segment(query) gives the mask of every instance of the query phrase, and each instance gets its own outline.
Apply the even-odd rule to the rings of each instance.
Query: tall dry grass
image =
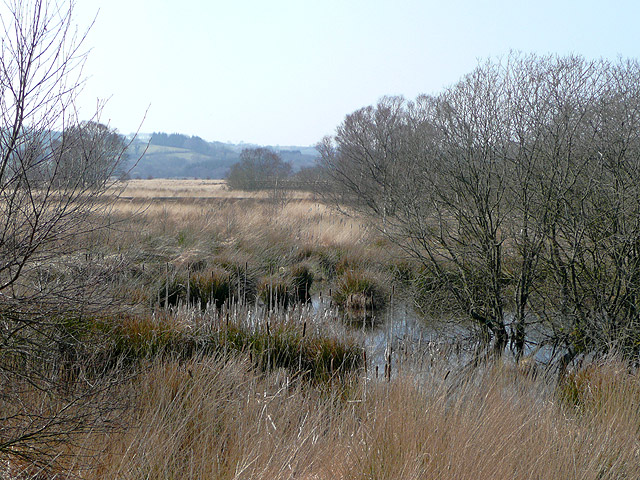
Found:
[[[191,224],[196,220],[210,228],[241,221],[247,227],[246,231],[251,231],[256,227],[271,223],[284,229],[297,229],[303,224],[307,224],[310,230],[301,234],[312,233],[311,238],[322,235],[325,242],[334,238],[331,234],[350,240],[366,230],[363,222],[355,218],[348,218],[339,214],[317,201],[310,192],[290,191],[287,203],[274,205],[270,200],[269,193],[263,191],[249,192],[227,189],[224,180],[159,180],[131,180],[122,185],[119,191],[123,197],[116,203],[114,214],[131,218],[131,214],[138,214],[137,218],[148,218],[153,221],[169,217],[175,226]]]
[[[132,221],[136,227],[132,233],[152,235],[169,236],[183,232],[190,235],[195,244],[200,243],[196,240],[203,234],[218,234],[227,243],[247,238],[264,242],[267,236],[280,235],[283,240],[286,235],[289,245],[292,240],[301,245],[350,245],[361,243],[368,233],[363,221],[338,214],[327,206],[309,199],[304,199],[293,201],[278,209],[269,203],[259,202],[254,199],[228,200],[217,198],[206,201],[194,202],[190,201],[170,202],[155,201],[150,203],[123,201],[118,202],[114,211],[114,220],[127,219],[128,225]]]
[[[149,199],[160,198],[193,198],[258,199],[270,199],[270,190],[254,191],[231,190],[227,188],[225,180],[185,179],[157,179],[137,180],[133,179],[116,184],[113,189],[126,198],[145,198]],[[288,198],[299,199],[308,198],[312,196],[309,192],[297,191],[288,191]]]
[[[637,375],[631,375],[623,364],[614,361],[591,368],[593,380],[608,385],[598,391],[599,407],[584,411],[560,401],[553,387],[541,379],[523,376],[507,366],[482,367],[473,371],[429,376],[430,380],[406,376],[385,384],[356,378],[344,383],[320,386],[291,382],[283,370],[262,376],[252,369],[246,358],[225,359],[219,358],[198,358],[186,363],[154,363],[146,374],[126,387],[140,392],[133,426],[119,435],[88,440],[103,445],[99,469],[85,478],[280,479],[308,478],[385,479],[607,479],[640,478],[640,453],[638,405],[640,390]]]
[[[310,263],[318,285],[335,275],[335,264],[347,255],[358,260],[358,266],[384,268],[396,252],[387,245],[374,247],[373,235],[362,219],[343,215],[309,197],[292,200],[282,206],[256,198],[244,198],[244,192],[221,192],[240,196],[229,198],[216,195],[216,188],[206,191],[210,197],[204,198],[173,197],[173,200],[140,196],[133,201],[122,199],[116,203],[110,217],[113,229],[86,241],[110,256],[115,254],[149,273],[149,267],[157,269],[156,280],[161,281],[168,263],[170,272],[181,271],[197,263],[205,264],[210,268],[249,269],[256,282],[313,257]],[[131,285],[130,289],[119,289],[127,295],[138,299],[145,296],[140,285]],[[170,192],[178,196],[179,188],[172,184]],[[150,293],[156,287],[148,283],[144,288]]]

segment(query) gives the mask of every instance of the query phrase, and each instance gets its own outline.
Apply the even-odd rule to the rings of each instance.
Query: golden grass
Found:
[[[412,377],[395,378],[391,383],[364,382],[362,378],[325,389],[294,382],[282,370],[259,376],[242,357],[228,361],[208,358],[185,363],[155,363],[148,373],[127,387],[140,392],[134,425],[121,435],[86,440],[102,446],[100,467],[85,478],[280,479],[423,479],[603,479],[640,478],[640,442],[636,433],[640,424],[637,407],[640,397],[637,375],[618,376],[603,400],[618,406],[588,413],[568,410],[544,381],[521,376],[505,367],[481,368],[467,374],[433,375],[428,380]],[[614,362],[597,367],[602,377],[623,366]]]
[[[219,187],[219,183],[205,184],[205,188],[196,197],[180,196],[179,186],[172,184],[168,187],[148,186],[144,184],[133,191],[132,199],[128,198],[126,189],[122,199],[115,203],[112,214],[116,217],[132,219],[127,221],[134,232],[158,236],[169,235],[182,230],[192,230],[194,236],[200,238],[215,233],[229,243],[239,239],[246,241],[276,236],[299,245],[328,246],[347,246],[362,243],[368,236],[369,232],[363,220],[346,216],[319,202],[306,192],[298,192],[293,199],[281,206],[274,205],[264,197],[264,192],[251,192],[227,191]],[[198,185],[202,180],[178,181],[180,185],[193,184]],[[138,184],[155,180],[138,180]],[[273,244],[273,238],[268,238],[268,243]]]
[[[226,180],[220,180],[148,179],[146,180],[129,180],[115,185],[113,190],[120,191],[124,198],[144,199],[165,198],[184,198],[188,199],[199,198],[238,199],[269,199],[270,191],[253,191],[229,190],[226,185]],[[310,192],[292,191],[288,193],[289,198],[298,200],[313,197]]]

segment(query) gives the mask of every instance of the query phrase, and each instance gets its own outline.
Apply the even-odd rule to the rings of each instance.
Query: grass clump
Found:
[[[152,300],[162,307],[167,308],[170,306],[176,306],[180,302],[186,300],[186,278],[181,275],[175,275],[169,276],[167,275],[156,290],[156,294]]]
[[[337,271],[337,266],[341,256],[341,250],[337,247],[332,248],[319,248],[315,254],[322,276],[327,280],[335,278]]]
[[[190,358],[196,351],[207,352],[203,345],[198,343],[194,337],[188,335],[176,328],[169,316],[157,315],[138,315],[136,316],[125,316],[121,318],[112,320],[105,326],[104,331],[112,343],[107,356],[113,362],[122,362],[129,365],[134,365],[146,360],[170,355],[180,358]]]
[[[293,299],[290,285],[287,278],[283,274],[273,274],[262,278],[258,284],[258,296],[265,306],[269,308],[278,307],[283,308],[287,308]]]
[[[308,264],[303,263],[299,263],[292,266],[290,270],[290,279],[292,296],[295,302],[301,302],[305,303],[311,300],[310,290],[314,280],[314,275]]]
[[[333,298],[334,302],[342,308],[352,311],[360,311],[362,310],[371,311],[383,308],[386,304],[384,291],[380,283],[375,276],[369,273],[361,271],[347,270],[338,278],[336,287],[334,291]]]
[[[252,302],[255,298],[255,281],[246,271],[244,267],[231,270],[218,265],[212,267],[193,271],[189,270],[176,272],[166,278],[157,288],[153,300],[161,307],[166,308],[170,306],[176,307],[180,304],[187,304],[200,305],[203,311],[210,305],[219,308],[226,303],[242,301]]]
[[[353,342],[341,340],[329,337],[305,337],[305,330],[285,325],[272,327],[251,331],[234,326],[227,328],[220,337],[220,342],[226,342],[226,346],[237,352],[248,353],[255,365],[263,371],[269,371],[279,368],[283,368],[298,376],[310,378],[316,381],[325,381],[335,376],[340,376],[358,369],[362,366],[362,347]]]
[[[231,292],[231,296],[237,301],[252,303],[256,300],[257,288],[256,277],[258,276],[255,267],[249,262],[249,258],[238,252],[231,252],[227,255],[219,255],[215,257],[214,264],[229,273],[229,279]]]
[[[298,263],[289,268],[281,267],[279,273],[269,275],[262,278],[258,284],[258,296],[266,306],[286,308],[295,303],[305,303],[311,300],[310,290],[314,280],[314,276],[308,265],[304,263]]]
[[[219,308],[232,297],[232,291],[231,276],[229,272],[221,268],[215,268],[191,274],[189,281],[189,303],[196,305],[200,305],[203,310],[209,305]]]

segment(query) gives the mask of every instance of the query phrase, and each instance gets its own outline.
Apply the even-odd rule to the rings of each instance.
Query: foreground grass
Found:
[[[428,378],[400,377],[387,384],[354,377],[339,383],[313,386],[300,382],[289,382],[286,373],[278,370],[266,375],[257,372],[246,357],[222,358],[195,358],[186,363],[159,361],[126,388],[140,392],[132,423],[126,430],[106,438],[88,436],[86,445],[100,450],[99,467],[84,478],[161,479],[171,478],[264,479],[318,478],[377,479],[530,479],[534,478],[599,479],[639,478],[640,471],[637,404],[640,399],[639,381],[615,361],[592,368],[593,379],[608,386],[597,391],[598,401],[586,409],[578,409],[559,400],[554,390],[541,379],[533,380],[503,366],[483,367],[466,374],[432,375]]]
[[[496,360],[473,368],[457,366],[447,356],[416,358],[389,382],[373,378],[362,368],[343,370],[340,374],[313,378],[299,373],[298,367],[260,364],[251,350],[220,350],[183,356],[175,349],[141,355],[134,375],[121,368],[110,373],[120,381],[101,402],[118,408],[106,409],[101,421],[111,426],[107,429],[87,425],[68,440],[39,445],[56,462],[34,469],[18,457],[4,457],[2,467],[9,478],[156,479],[292,479],[296,478],[395,479],[437,478],[442,479],[607,479],[640,478],[640,378],[637,372],[616,358],[588,365],[570,374],[561,383]],[[25,387],[21,398],[45,409],[60,402],[59,396]],[[149,331],[148,324],[124,327],[129,333]],[[143,343],[156,342],[160,334],[147,336]],[[84,405],[71,406],[82,419]],[[417,366],[429,364],[429,369],[420,371]]]

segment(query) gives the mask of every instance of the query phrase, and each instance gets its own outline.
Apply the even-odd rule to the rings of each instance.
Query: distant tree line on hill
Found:
[[[190,150],[207,156],[218,155],[222,152],[226,151],[227,153],[237,155],[235,152],[220,142],[208,142],[198,136],[191,136],[175,133],[170,134],[162,133],[153,133],[150,140],[151,145],[179,148]]]
[[[151,135],[148,143],[136,140],[129,146],[130,156],[139,160],[131,172],[132,178],[225,178],[234,164],[240,161],[241,150],[248,148],[246,144],[236,144],[217,142],[209,142],[197,136],[191,136],[175,133],[156,132]],[[313,165],[316,157],[316,151],[311,147],[268,147],[279,155],[282,161],[291,165],[291,173],[295,172]]]

